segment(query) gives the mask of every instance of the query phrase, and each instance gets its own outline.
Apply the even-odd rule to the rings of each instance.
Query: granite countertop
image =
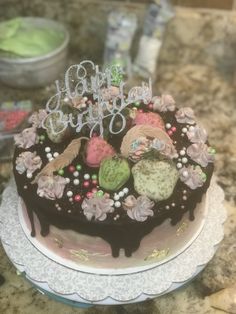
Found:
[[[6,281],[0,288],[0,313],[8,314],[13,313],[25,314],[30,313],[52,313],[115,314],[124,314],[128,313],[147,314],[157,313],[164,314],[192,313],[196,314],[213,313],[236,313],[236,247],[235,243],[236,225],[236,112],[236,93],[234,77],[235,63],[233,35],[236,30],[236,14],[231,14],[226,18],[224,14],[191,11],[177,12],[176,18],[170,24],[167,31],[159,62],[157,80],[153,89],[159,93],[168,91],[174,96],[178,104],[182,106],[191,106],[200,120],[208,130],[210,143],[217,151],[215,170],[218,182],[225,192],[225,205],[228,214],[228,218],[225,224],[225,236],[214,257],[203,271],[190,283],[178,290],[162,297],[139,304],[110,307],[98,306],[88,309],[76,309],[49,299],[38,292],[23,278],[17,275],[15,270],[0,245],[0,273],[5,276]],[[54,89],[53,85],[40,90],[30,91],[20,91],[1,86],[0,91],[0,100],[6,100],[30,98],[38,106],[45,101]],[[0,164],[0,191],[1,193],[11,174],[11,167],[10,163]]]

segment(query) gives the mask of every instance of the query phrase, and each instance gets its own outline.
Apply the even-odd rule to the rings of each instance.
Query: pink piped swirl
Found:
[[[160,96],[162,97],[156,96],[152,98],[153,107],[154,111],[165,112],[170,111],[174,111],[175,109],[175,102],[174,98],[170,95],[166,95],[164,94]]]
[[[207,133],[205,129],[201,127],[196,125],[195,127],[191,127],[187,133],[188,139],[193,143],[205,143],[207,139]]]
[[[49,176],[43,175],[45,176],[40,176],[37,182],[38,186],[37,193],[40,197],[52,200],[58,199],[62,198],[64,191],[67,182],[65,178],[61,176]]]
[[[154,205],[154,202],[150,200],[147,196],[140,196],[136,199],[133,195],[129,195],[124,201],[122,204],[124,209],[127,210],[127,215],[133,220],[139,221],[142,222],[146,221],[149,216],[153,216],[154,214],[152,209]]]
[[[211,149],[205,144],[203,143],[194,143],[187,148],[187,153],[190,158],[197,163],[203,167],[206,167],[210,162],[214,162],[215,158],[213,153],[211,153]]]
[[[23,173],[27,172],[27,174],[33,174],[36,170],[40,169],[42,165],[42,161],[40,157],[41,156],[37,156],[36,152],[32,153],[27,151],[20,154],[16,159],[16,169],[19,174],[23,174]]]
[[[37,140],[37,138],[36,129],[33,127],[25,129],[24,129],[21,133],[14,136],[15,143],[18,147],[22,148],[27,149],[36,144]]]
[[[107,213],[111,213],[115,210],[114,209],[113,205],[114,201],[110,199],[107,195],[101,196],[103,197],[94,196],[90,198],[85,198],[81,206],[84,214],[89,221],[94,217],[96,221],[97,220],[102,221],[106,219],[107,217]]]
[[[44,120],[45,120],[48,114],[46,110],[42,109],[41,108],[38,112],[34,112],[29,118],[28,120],[30,124],[31,123],[33,127],[37,128],[41,128]]]
[[[181,168],[179,171],[180,176],[180,180],[186,184],[190,189],[194,190],[199,187],[203,186],[206,180],[206,175],[199,166],[195,166],[197,167],[191,165],[191,166]]]
[[[191,107],[183,107],[177,111],[175,115],[177,122],[182,123],[190,124],[194,124],[195,123],[195,119],[194,112]]]

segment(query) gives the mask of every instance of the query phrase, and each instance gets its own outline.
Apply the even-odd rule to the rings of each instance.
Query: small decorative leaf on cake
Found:
[[[36,129],[33,127],[25,129],[21,132],[21,133],[14,136],[15,143],[18,147],[22,148],[27,149],[36,144],[37,142],[38,136],[37,138]]]
[[[197,163],[203,167],[206,167],[210,162],[214,162],[215,158],[215,150],[212,148],[203,143],[194,143],[187,148],[187,153],[190,158]]]
[[[48,114],[46,110],[42,109],[41,109],[38,111],[33,113],[28,120],[33,126],[33,127],[38,128],[42,128],[42,124],[44,120],[45,120]]]
[[[190,127],[187,133],[188,139],[193,143],[205,143],[207,139],[207,133],[205,129],[197,125],[193,127],[193,126]]]
[[[173,144],[167,143],[162,140],[156,138],[151,142],[150,147],[156,150],[166,157],[170,159],[172,159],[176,157],[177,152]]]
[[[54,143],[60,143],[69,135],[69,131],[68,127],[65,127],[65,125],[61,120],[60,114],[62,114],[63,118],[66,119],[66,116],[60,112],[51,112],[46,119],[45,118],[44,125],[45,125],[47,134],[50,140]]]
[[[141,195],[145,195],[152,200],[159,201],[168,199],[172,194],[178,179],[179,175],[174,164],[169,162],[163,161],[144,159],[135,164],[133,168],[132,167],[132,172],[134,180],[134,187],[137,193]]]
[[[38,157],[36,152],[32,153],[33,152],[22,152],[16,159],[16,169],[19,174],[22,174],[26,172],[28,176],[31,176],[36,170],[40,169],[42,165],[42,161],[39,155]]]
[[[90,198],[85,198],[81,206],[84,214],[88,220],[91,220],[94,216],[95,220],[97,220],[104,221],[107,217],[107,213],[112,213],[114,210],[114,206],[113,208],[114,201],[110,199],[107,195],[99,196],[94,196]]]
[[[165,144],[170,144],[168,145],[173,146],[172,141],[165,131],[159,128],[147,125],[136,125],[129,130],[124,137],[122,141],[121,148],[121,153],[124,157],[128,158],[130,154],[131,150],[132,143],[139,138],[145,137],[162,140]]]
[[[46,198],[51,200],[60,199],[63,195],[65,187],[67,183],[66,179],[64,177],[60,176],[42,176],[38,179],[38,183],[37,194],[41,197]]]
[[[129,195],[124,201],[122,204],[124,209],[127,210],[127,215],[133,220],[139,221],[141,222],[146,221],[149,216],[153,216],[154,214],[152,209],[154,205],[154,202],[150,200],[147,196],[140,196],[136,199],[133,195]]]
[[[85,160],[87,165],[91,167],[99,167],[102,160],[105,158],[115,155],[115,151],[113,147],[106,141],[100,137],[93,137],[88,141],[86,151],[86,158]]]
[[[190,166],[181,168],[179,171],[180,176],[180,180],[193,190],[199,187],[203,186],[206,180],[206,175],[202,170],[200,166],[192,166],[192,165]]]
[[[194,112],[190,107],[183,107],[177,111],[175,115],[177,122],[182,123],[190,124],[194,124],[195,123],[195,119]]]
[[[175,101],[171,95],[166,95],[164,94],[160,96],[162,97],[156,96],[152,98],[153,107],[154,111],[165,112],[170,111],[174,111],[175,109]]]
[[[139,125],[147,125],[159,128],[163,130],[165,130],[165,126],[163,121],[159,114],[151,112],[137,112],[137,113],[134,120],[134,124]]]
[[[149,151],[150,151],[150,140],[149,140],[145,137],[139,137],[131,143],[131,145],[129,155],[129,159],[135,162],[139,161],[143,156],[143,155]]]
[[[115,191],[122,187],[128,180],[130,176],[130,170],[129,165],[126,159],[117,157],[118,156],[113,156],[115,157],[110,157],[103,160],[100,167],[99,172],[99,185],[103,188],[110,191]]]
[[[78,156],[80,149],[82,140],[87,140],[89,139],[85,137],[81,137],[73,140],[72,141],[67,147],[62,154],[61,154],[53,160],[46,165],[36,177],[36,178],[33,183],[36,183],[40,176],[51,176],[53,173],[58,171],[62,169],[71,164],[74,159]]]

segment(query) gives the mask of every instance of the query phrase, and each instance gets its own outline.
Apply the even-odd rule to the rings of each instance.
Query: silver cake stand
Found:
[[[110,275],[98,274],[97,271],[88,273],[72,269],[64,266],[50,259],[39,251],[29,240],[25,234],[20,224],[17,210],[19,198],[16,191],[14,181],[11,181],[9,185],[3,193],[3,200],[0,209],[0,237],[4,248],[9,258],[18,270],[34,285],[42,292],[60,301],[75,306],[89,306],[97,304],[103,305],[120,304],[139,302],[160,296],[176,289],[190,281],[203,269],[213,256],[220,242],[223,238],[223,224],[226,219],[226,212],[223,204],[224,196],[222,189],[218,186],[214,177],[208,191],[208,213],[203,227],[200,233],[188,248],[172,259],[155,267],[150,266],[150,268],[143,271],[128,274],[116,275]]]

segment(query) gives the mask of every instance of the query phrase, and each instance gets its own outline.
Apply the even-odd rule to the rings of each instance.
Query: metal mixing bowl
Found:
[[[0,81],[10,86],[20,88],[29,88],[42,87],[54,81],[58,78],[59,74],[65,70],[67,61],[67,54],[69,39],[69,34],[63,25],[55,21],[43,18],[27,17],[23,18],[25,22],[29,24],[29,26],[38,26],[53,29],[64,33],[64,39],[60,46],[49,53],[41,56],[29,58],[22,58],[0,57]]]

